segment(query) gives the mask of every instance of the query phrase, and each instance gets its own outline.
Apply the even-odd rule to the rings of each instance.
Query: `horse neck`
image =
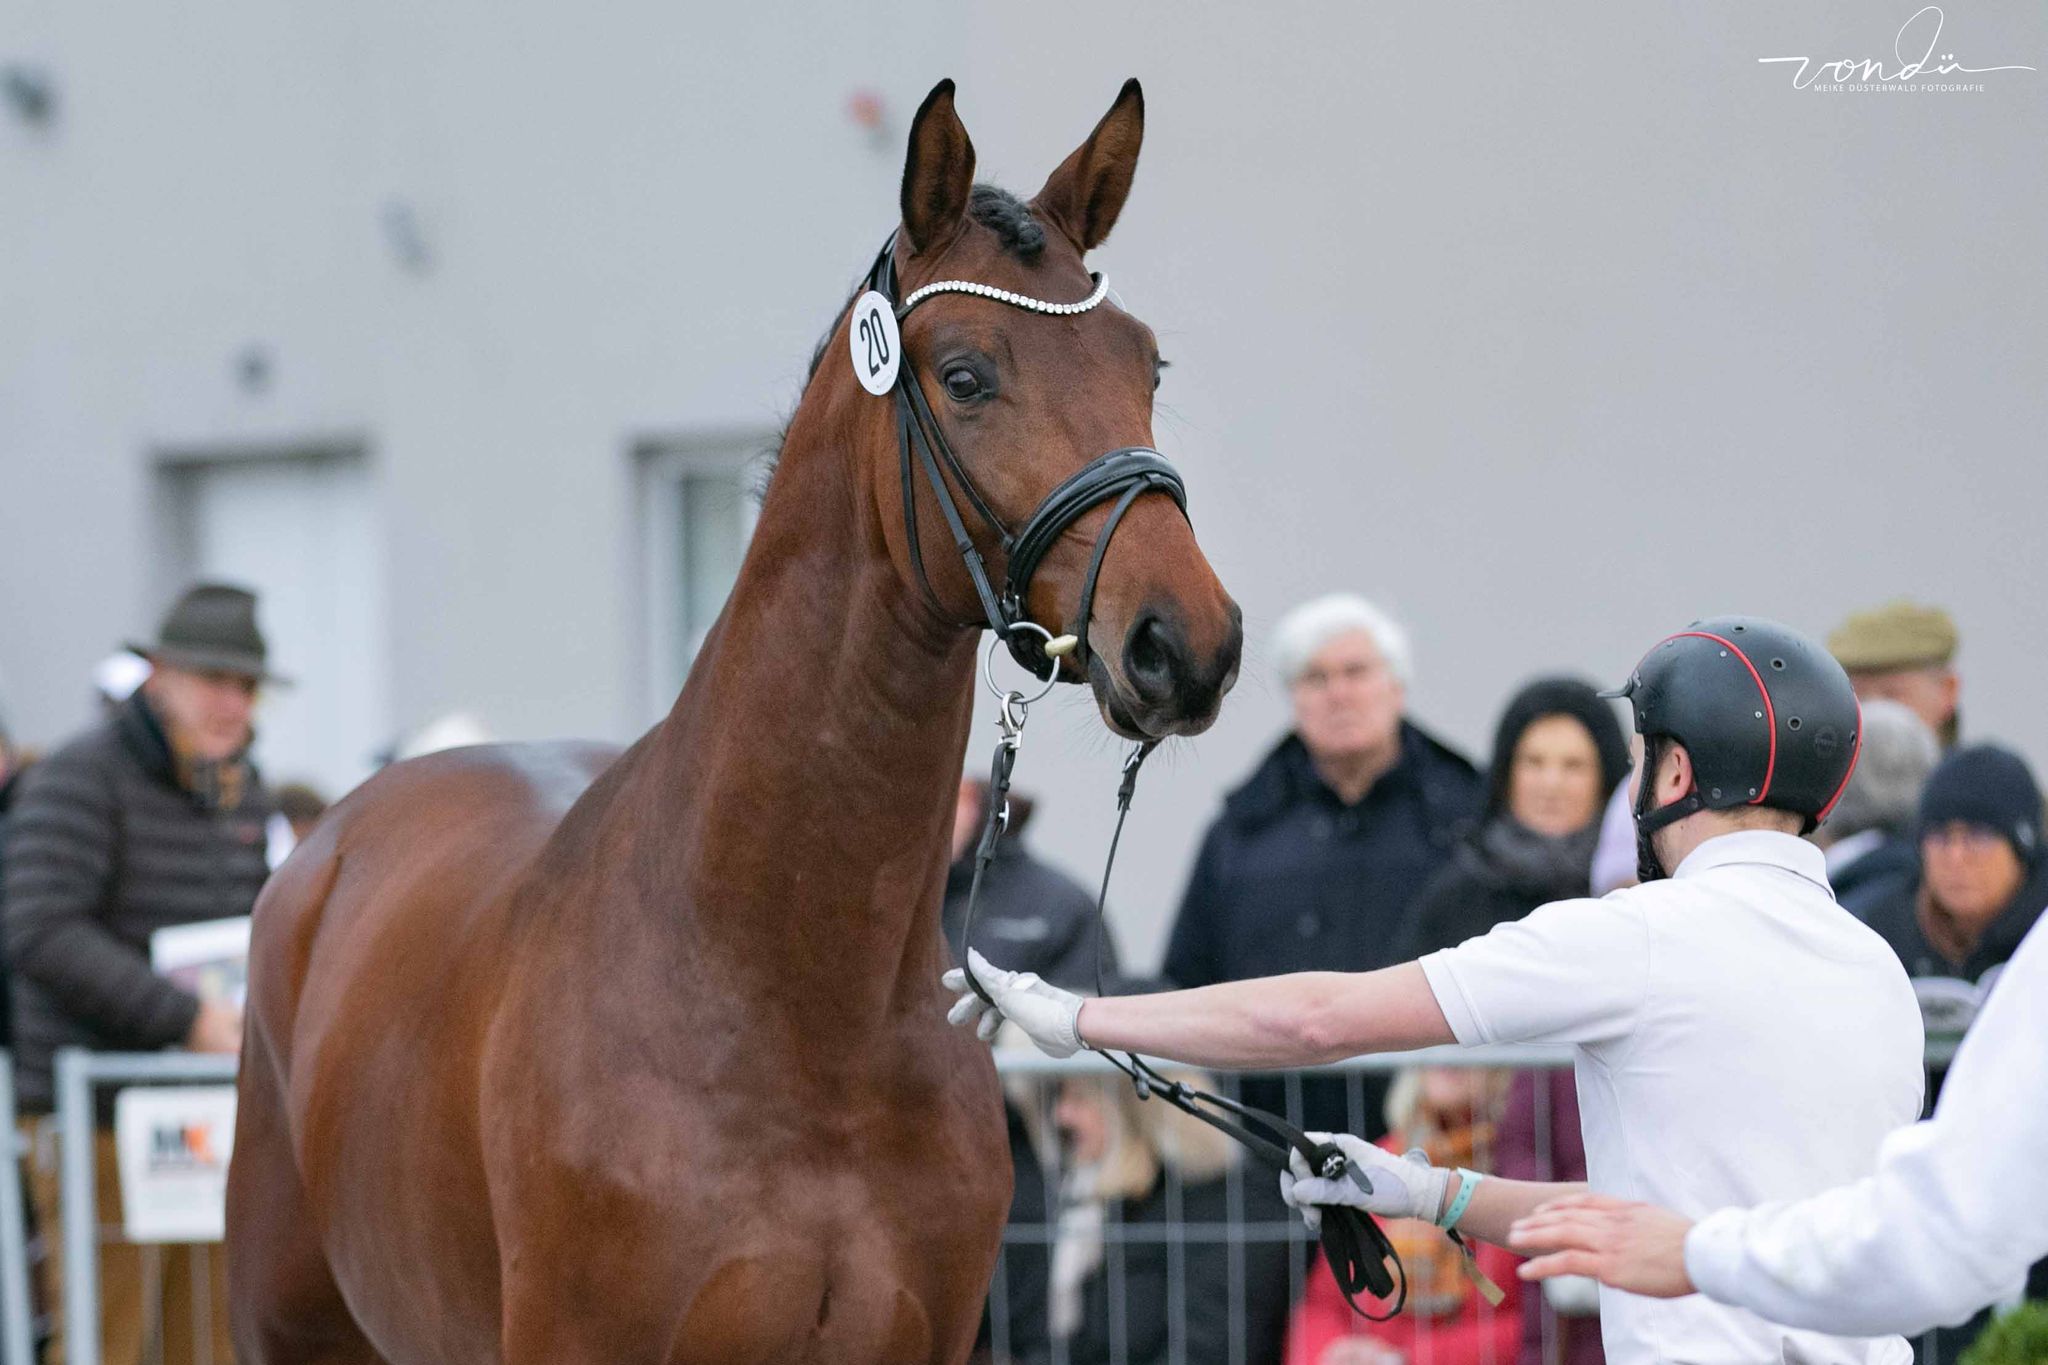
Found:
[[[655,902],[692,907],[684,927],[706,959],[743,978],[769,978],[777,995],[801,981],[801,999],[834,996],[851,1012],[927,1002],[943,964],[938,917],[972,697],[976,635],[936,623],[893,566],[847,439],[824,436],[807,403],[792,427],[735,589],[650,751],[640,783],[668,853],[646,865]]]

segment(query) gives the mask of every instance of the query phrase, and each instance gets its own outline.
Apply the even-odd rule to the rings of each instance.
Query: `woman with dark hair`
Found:
[[[1405,924],[1403,960],[1455,945],[1551,901],[1589,895],[1591,861],[1605,801],[1627,777],[1628,744],[1610,704],[1589,684],[1570,678],[1548,678],[1529,683],[1510,701],[1497,728],[1486,807],[1478,825],[1413,902]]]

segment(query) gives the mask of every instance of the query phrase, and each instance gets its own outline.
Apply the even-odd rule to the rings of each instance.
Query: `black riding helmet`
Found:
[[[1639,789],[1636,812],[1643,880],[1663,875],[1649,843],[1652,833],[1699,810],[1759,806],[1798,813],[1808,833],[1825,820],[1845,789],[1861,745],[1860,707],[1844,670],[1823,647],[1781,624],[1755,617],[1727,616],[1698,622],[1652,647],[1623,686],[1602,695],[1631,701],[1636,730],[1644,739],[1646,768],[1654,768],[1666,739],[1686,746],[1695,774],[1695,788],[1671,805],[1649,809],[1649,782]]]

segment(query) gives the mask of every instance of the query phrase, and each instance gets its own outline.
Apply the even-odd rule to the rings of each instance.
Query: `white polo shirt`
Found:
[[[1905,972],[1886,942],[1834,902],[1820,849],[1787,834],[1752,829],[1703,842],[1666,880],[1592,899],[1558,902],[1420,962],[1460,1044],[1572,1043],[1590,1185],[1596,1192],[1655,1203],[1695,1218],[1725,1207],[1799,1198],[1871,1174],[1882,1138],[1918,1118],[1924,1086],[1922,1018]],[[1602,1288],[1601,1328],[1610,1365],[1757,1365],[1764,1363],[1891,1365],[1913,1359],[1903,1338],[1844,1338],[1788,1329],[1700,1296],[1657,1301]]]

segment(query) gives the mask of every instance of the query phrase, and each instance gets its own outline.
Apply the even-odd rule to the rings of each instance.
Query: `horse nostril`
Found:
[[[1125,657],[1126,673],[1132,685],[1150,700],[1169,695],[1174,687],[1175,661],[1178,645],[1174,631],[1158,615],[1147,613],[1134,625],[1127,638]]]

